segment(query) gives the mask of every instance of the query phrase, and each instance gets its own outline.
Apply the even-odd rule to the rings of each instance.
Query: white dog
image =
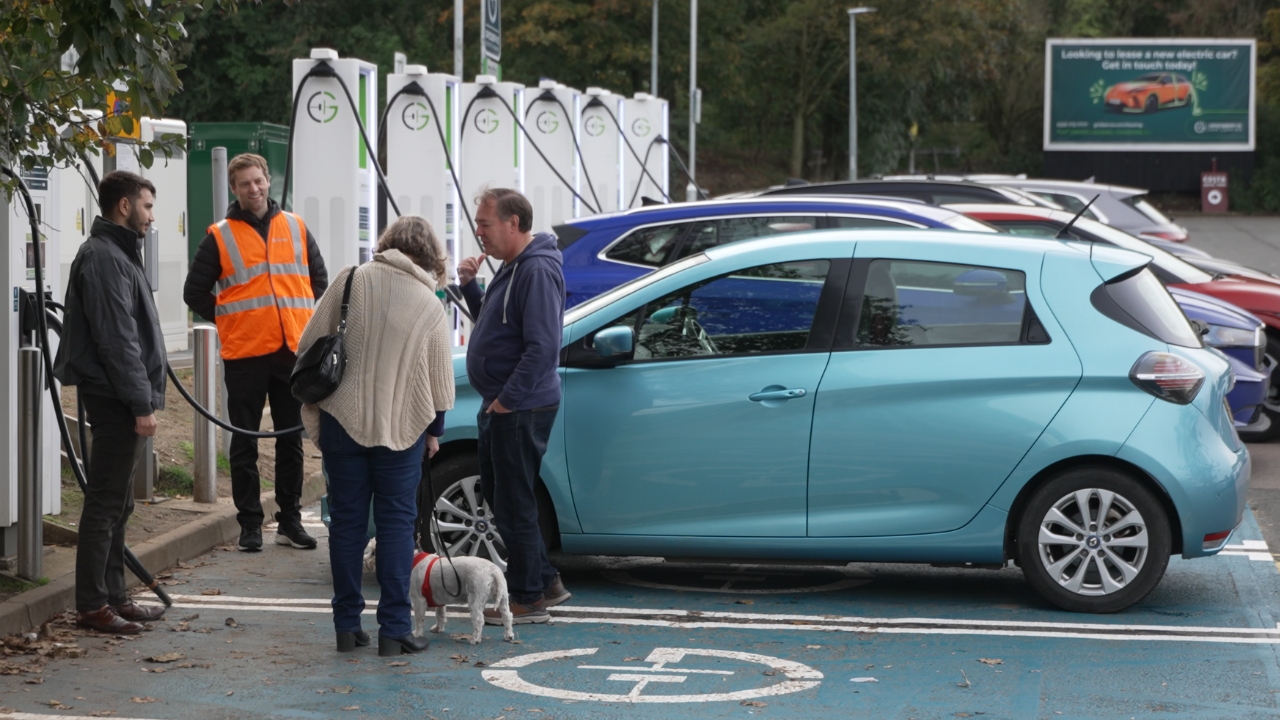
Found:
[[[502,617],[505,641],[515,640],[505,575],[488,559],[466,556],[449,559],[434,554],[416,553],[410,580],[410,596],[414,613],[414,634],[419,637],[424,636],[426,614],[429,607],[435,609],[436,623],[430,630],[436,633],[442,632],[446,622],[446,605],[466,603],[469,609],[472,628],[471,645],[480,643],[484,624],[484,608],[494,602]]]

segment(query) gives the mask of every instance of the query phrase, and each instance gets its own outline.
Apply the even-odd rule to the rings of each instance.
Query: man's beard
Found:
[[[149,224],[146,219],[145,210],[138,208],[133,208],[126,222],[126,226],[141,236],[145,235]]]

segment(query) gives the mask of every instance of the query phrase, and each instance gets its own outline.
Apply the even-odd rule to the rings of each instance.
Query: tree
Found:
[[[88,152],[115,151],[108,139],[133,130],[134,118],[161,115],[167,102],[180,87],[175,47],[184,35],[184,15],[198,0],[108,0],[6,0],[0,11],[0,102],[0,163],[27,169],[65,164]],[[170,150],[182,143],[182,138],[166,137],[149,144],[139,152],[142,164],[150,165],[154,151]],[[94,115],[91,111],[105,110],[108,96],[117,93],[127,105],[129,114]],[[234,7],[236,0],[209,0],[214,7]]]

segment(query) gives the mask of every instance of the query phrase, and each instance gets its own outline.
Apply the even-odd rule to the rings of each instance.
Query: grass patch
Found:
[[[218,470],[230,473],[231,469],[230,463],[228,457],[222,453],[218,453],[216,462]]]
[[[48,582],[48,578],[41,578],[42,582],[33,583],[13,576],[0,574],[0,593],[20,593],[34,588]]]
[[[159,470],[158,479],[154,487],[155,491],[164,493],[168,495],[184,495],[189,496],[193,493],[194,481],[191,471],[181,465],[164,465]]]
[[[188,460],[194,460],[194,446],[192,442],[188,441],[183,441],[179,443],[179,447],[185,454]]]

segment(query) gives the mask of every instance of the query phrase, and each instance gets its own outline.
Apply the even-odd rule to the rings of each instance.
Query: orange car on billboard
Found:
[[[1187,104],[1191,93],[1191,85],[1185,76],[1171,73],[1151,73],[1133,80],[1112,85],[1105,92],[1105,107],[1109,112],[1150,113],[1163,108],[1179,107]]]

